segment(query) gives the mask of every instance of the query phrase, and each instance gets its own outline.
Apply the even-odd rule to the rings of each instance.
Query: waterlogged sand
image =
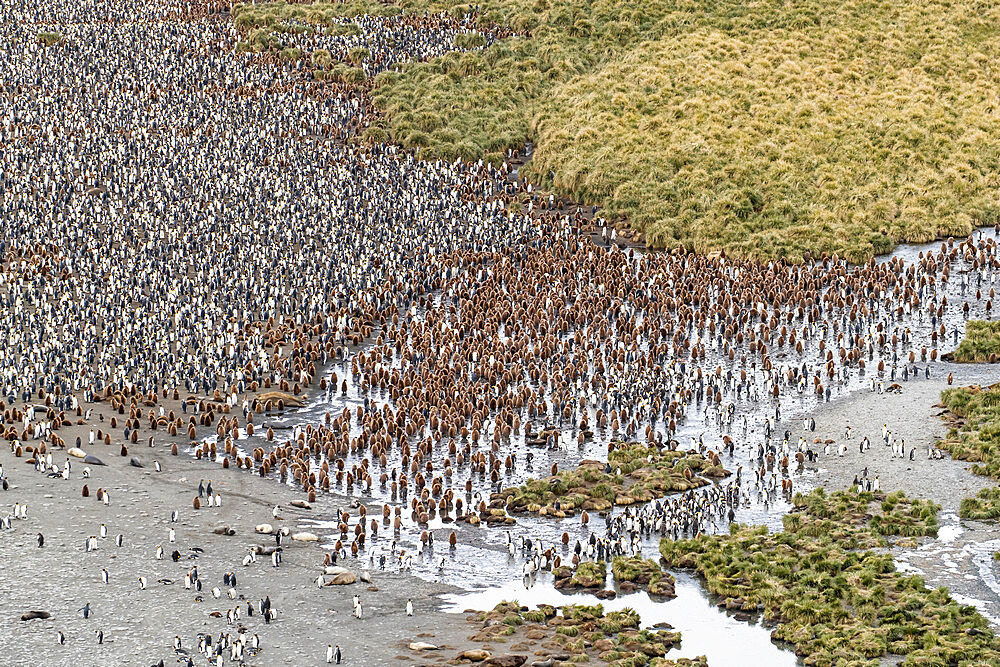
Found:
[[[107,664],[126,665],[177,664],[171,641],[176,634],[193,656],[199,633],[237,633],[237,627],[226,625],[225,612],[239,603],[241,625],[260,636],[263,652],[247,661],[254,665],[324,665],[326,644],[341,644],[345,664],[434,664],[453,658],[461,650],[482,646],[469,639],[478,629],[461,614],[443,612],[441,595],[460,593],[443,571],[437,584],[407,573],[372,571],[374,592],[366,584],[318,589],[314,583],[334,534],[314,528],[313,520],[327,521],[353,500],[336,493],[320,495],[310,511],[292,508],[288,503],[304,495],[288,485],[186,455],[170,456],[170,441],[186,444],[187,437],[172,439],[157,430],[152,449],[145,442],[151,432],[143,428],[138,444],[129,445],[129,457],[138,456],[146,467],[134,468],[120,454],[121,428],[113,431],[113,444],[84,447],[109,465],[91,467],[90,479],[82,479],[83,462],[75,459],[71,481],[46,477],[3,445],[0,456],[11,489],[0,493],[0,517],[11,512],[15,502],[28,504],[28,520],[14,520],[13,530],[0,532],[0,649],[7,665],[34,665],[42,654],[51,665]],[[831,489],[844,488],[866,465],[885,491],[897,488],[942,504],[942,535],[940,540],[923,540],[917,548],[893,550],[902,569],[922,573],[933,586],[946,586],[962,601],[975,604],[1000,628],[1000,597],[991,555],[1000,545],[1000,530],[990,523],[960,521],[956,514],[959,501],[992,482],[969,473],[966,462],[926,459],[926,448],[947,431],[936,406],[948,372],[955,373],[955,386],[992,382],[997,372],[990,366],[938,365],[932,378],[906,382],[900,394],[858,391],[815,407],[816,432],[805,431],[800,417],[781,424],[796,437],[842,440],[847,423],[853,430],[846,456],[823,456],[797,476],[800,488],[819,484]],[[284,562],[276,570],[265,555],[247,569],[240,564],[250,545],[273,545],[273,538],[253,533],[258,523],[318,532],[320,544],[284,541]],[[918,451],[914,461],[895,459],[879,439],[883,422]],[[201,479],[210,480],[223,498],[223,507],[194,510],[191,504]],[[456,526],[460,545],[495,550],[485,528]],[[278,618],[267,626],[259,614],[247,617],[245,599],[255,602],[269,594]],[[197,563],[204,586],[202,593],[183,589],[184,572]],[[512,651],[530,655],[542,647],[519,643],[490,645],[494,655]],[[237,573],[239,600],[228,600],[221,575],[230,570]],[[59,434],[72,446],[78,434],[86,442],[90,424],[63,428]],[[85,537],[98,534],[102,522],[109,530],[96,552],[84,553]],[[361,594],[366,617],[359,621],[351,616],[351,596]],[[93,427],[108,427],[97,415],[111,416],[107,404],[94,404]],[[21,613],[37,609],[53,614],[48,620],[20,621]],[[441,646],[439,651],[416,652],[408,648],[414,640]],[[96,500],[97,487],[111,490],[110,507]],[[861,455],[856,446],[866,434],[873,443],[871,450]],[[438,532],[437,554],[448,554],[446,535]],[[219,526],[231,526],[237,535],[229,537],[212,533]],[[360,573],[368,561],[348,559],[349,568]],[[406,598],[414,599],[416,615],[405,616]],[[85,621],[78,609],[89,601],[93,614]],[[281,505],[282,522],[271,518],[273,505]],[[97,646],[95,630],[104,630],[105,645]],[[167,552],[163,560],[153,558],[158,544]],[[53,461],[61,465],[68,456],[56,450]],[[101,568],[109,570],[110,584],[101,583]],[[175,548],[183,555],[177,564],[168,557]],[[211,597],[213,585],[224,591],[221,600]],[[384,529],[379,539],[387,546],[392,532]],[[139,590],[138,576],[147,577],[148,590]],[[167,542],[170,526],[175,527],[177,543]],[[45,547],[37,548],[36,533],[45,535]],[[122,532],[125,546],[115,547],[114,537]],[[170,524],[170,512],[179,510],[179,523]],[[66,634],[66,645],[57,645],[57,631]],[[80,491],[86,482],[92,495],[84,499]],[[554,594],[552,605],[571,601]],[[153,459],[161,461],[162,472],[154,472]],[[794,413],[792,397],[782,402]],[[199,438],[210,434],[210,429],[199,429]],[[164,409],[180,409],[169,400]]]
[[[438,612],[436,594],[455,589],[394,572],[373,572],[374,592],[365,583],[319,589],[315,584],[325,553],[320,545],[284,540],[284,561],[276,570],[265,555],[246,569],[240,564],[250,545],[273,545],[273,538],[254,534],[254,525],[263,523],[309,530],[300,519],[328,517],[346,501],[335,495],[321,496],[309,512],[287,506],[303,494],[282,484],[184,455],[170,457],[168,445],[133,445],[129,455],[138,455],[147,467],[131,467],[117,445],[86,447],[109,464],[105,467],[91,466],[91,478],[81,479],[83,464],[76,460],[70,481],[47,478],[3,447],[0,458],[11,489],[0,493],[0,516],[11,512],[15,502],[28,503],[28,519],[14,521],[12,531],[0,531],[0,653],[3,665],[36,665],[43,654],[47,665],[128,665],[175,664],[172,638],[179,634],[185,649],[196,649],[198,633],[236,632],[236,626],[226,626],[225,612],[238,603],[242,611],[241,624],[261,638],[263,653],[247,662],[254,665],[324,665],[327,643],[341,644],[345,665],[408,664],[422,660],[406,647],[412,640],[454,646],[469,634],[463,616]],[[267,626],[259,614],[247,618],[245,601],[227,599],[222,577],[227,570],[237,572],[239,595],[255,602],[268,594],[278,617]],[[223,500],[222,508],[192,509],[199,479],[210,479]],[[184,573],[196,563],[205,587],[201,593],[183,588]],[[102,523],[108,527],[108,539],[99,539],[98,551],[84,552],[85,537],[98,534]],[[362,595],[366,617],[359,621],[351,615],[353,593]],[[53,618],[21,622],[19,617],[28,610],[47,610]],[[111,490],[110,507],[95,499],[97,487]],[[236,529],[236,536],[226,537],[211,532],[222,524]],[[414,599],[416,615],[405,616],[406,598]],[[89,601],[93,614],[85,621],[78,609]],[[271,508],[281,504],[283,521],[272,520]],[[170,525],[176,529],[176,545],[167,542]],[[193,546],[203,550],[195,561],[187,559]],[[105,644],[97,646],[95,630],[104,630]],[[157,544],[167,552],[162,561],[154,558]],[[139,591],[138,576],[146,576],[149,588]],[[224,593],[215,601],[209,590],[217,585]],[[175,548],[183,555],[177,564],[168,557]],[[101,583],[101,568],[110,572],[110,584]],[[58,630],[66,634],[65,646],[56,644]],[[37,532],[46,536],[44,548],[37,548]],[[114,537],[124,534],[124,547],[115,547]],[[170,513],[179,510],[179,523],[170,524]],[[92,496],[83,499],[81,489],[88,483]],[[151,465],[158,458],[164,469],[158,474]],[[56,452],[55,461],[61,464],[67,456]],[[443,658],[445,651],[438,651],[430,659]]]

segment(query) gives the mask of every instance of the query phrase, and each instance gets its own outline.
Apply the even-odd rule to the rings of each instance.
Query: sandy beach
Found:
[[[988,384],[996,381],[997,375],[992,367],[943,364],[935,368],[931,378],[907,381],[899,393],[877,393],[862,389],[840,399],[819,404],[813,413],[816,423],[815,433],[805,429],[801,419],[787,421],[780,425],[780,431],[791,430],[793,443],[800,435],[821,453],[815,464],[806,464],[806,471],[815,471],[815,481],[828,489],[843,489],[867,468],[869,477],[879,476],[882,491],[901,489],[912,497],[928,498],[941,505],[944,511],[957,511],[961,499],[974,494],[981,488],[995,484],[990,479],[970,473],[968,462],[953,461],[947,455],[942,459],[928,460],[928,448],[947,434],[947,426],[940,416],[941,392],[948,388],[946,380],[948,372],[954,373],[954,387],[976,384]],[[894,437],[905,442],[906,458],[893,457],[891,447],[885,445],[881,436],[883,424],[891,430]],[[812,444],[814,438],[835,440],[830,456],[822,455],[823,444]],[[858,446],[866,436],[871,443],[870,449],[862,454]],[[837,444],[847,442],[847,451],[843,457],[836,455]],[[850,439],[845,440],[845,430],[851,426]],[[915,448],[912,462],[908,456],[911,448]]]
[[[237,626],[227,626],[225,612],[239,604],[242,614],[238,624],[260,636],[263,651],[247,663],[257,665],[307,665],[324,663],[327,643],[340,644],[346,664],[387,664],[402,656],[399,665],[422,660],[406,647],[414,640],[456,646],[468,635],[463,616],[437,612],[436,594],[455,589],[387,569],[372,572],[372,590],[367,583],[319,588],[313,583],[323,568],[323,544],[283,540],[283,563],[275,569],[266,555],[247,568],[240,564],[251,545],[274,546],[274,537],[254,534],[256,524],[267,523],[295,531],[311,529],[301,520],[329,517],[348,502],[335,495],[322,495],[310,510],[295,509],[289,503],[304,496],[287,485],[186,455],[170,456],[166,440],[152,447],[134,445],[128,458],[120,457],[117,438],[113,445],[84,447],[108,465],[90,465],[90,478],[81,478],[85,464],[75,459],[70,480],[45,476],[3,447],[0,460],[11,486],[2,496],[7,515],[16,503],[28,505],[28,519],[13,521],[13,529],[0,535],[0,556],[7,565],[0,580],[0,648],[8,665],[35,664],[25,656],[45,654],[50,665],[92,664],[137,665],[174,664],[173,638],[180,635],[183,648],[195,653],[198,634],[237,633]],[[213,490],[223,497],[222,507],[192,509],[200,480],[212,480]],[[258,614],[246,616],[247,600],[255,605],[269,595],[277,618],[268,626]],[[196,564],[205,589],[183,590],[184,574]],[[230,570],[237,574],[237,600],[227,599],[222,575]],[[98,550],[87,553],[83,547],[87,536],[98,536],[101,525],[107,526],[108,539],[98,539]],[[353,594],[361,595],[366,610],[362,621],[351,616]],[[19,621],[20,615],[30,610],[49,611],[50,619]],[[88,427],[75,425],[60,432],[69,441]],[[96,499],[97,488],[110,490],[110,506]],[[216,535],[213,530],[226,525],[236,531],[234,536]],[[405,616],[406,599],[413,598],[415,615]],[[221,599],[213,599],[210,589],[217,585],[223,592]],[[167,552],[162,561],[154,559],[158,544]],[[282,521],[272,519],[273,506],[280,505]],[[134,454],[143,462],[143,469],[128,464]],[[347,567],[360,575],[363,565],[352,561]],[[65,646],[55,643],[59,630],[67,636]],[[62,466],[66,452],[56,451],[53,458]],[[91,604],[89,620],[76,610]],[[169,528],[176,529],[176,544],[168,543]],[[102,584],[101,568],[109,570],[109,584]],[[148,589],[140,591],[138,577],[147,577]],[[169,559],[174,549],[182,553],[179,563]],[[95,631],[104,631],[104,645],[98,645]],[[45,536],[44,548],[37,548],[38,532]],[[114,546],[117,534],[124,535],[122,548]],[[177,524],[169,521],[173,510],[180,514]],[[154,472],[153,460],[160,460],[162,472]],[[84,483],[90,488],[90,497],[81,497]]]

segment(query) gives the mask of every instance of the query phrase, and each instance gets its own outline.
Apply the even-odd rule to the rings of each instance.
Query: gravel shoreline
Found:
[[[991,382],[992,369],[973,366],[948,365],[935,368],[931,379],[912,380],[904,384],[901,393],[877,393],[861,390],[841,399],[820,405],[811,413],[817,423],[815,432],[805,430],[801,418],[780,424],[779,432],[791,430],[793,444],[801,434],[811,445],[814,438],[835,440],[830,456],[823,456],[821,443],[818,460],[813,464],[806,463],[805,470],[815,472],[815,482],[829,489],[844,489],[867,467],[870,478],[878,475],[882,491],[902,490],[912,497],[930,499],[941,505],[944,511],[956,511],[963,497],[975,494],[980,488],[994,485],[990,479],[972,474],[969,463],[946,458],[928,460],[928,447],[947,434],[947,426],[940,417],[941,392],[948,388],[946,377],[949,371],[955,375],[954,387]],[[882,441],[882,424],[905,442],[906,458],[892,457],[892,448]],[[866,435],[871,443],[870,449],[862,454],[858,446]],[[847,442],[847,451],[843,457],[836,455],[837,444]],[[846,426],[852,427],[850,439],[844,440]],[[915,447],[914,459],[909,461],[909,449]]]

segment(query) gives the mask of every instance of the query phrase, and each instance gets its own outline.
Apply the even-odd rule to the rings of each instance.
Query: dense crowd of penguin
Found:
[[[13,0],[0,8],[5,43],[0,92],[0,218],[6,229],[0,244],[0,392],[4,439],[42,475],[76,480],[76,465],[62,449],[88,447],[80,475],[103,462],[91,452],[167,440],[178,451],[298,486],[310,503],[328,491],[345,495],[324,565],[367,557],[370,568],[410,570],[415,557],[442,572],[447,559],[433,553],[435,528],[457,544],[456,522],[485,520],[492,493],[531,477],[546,477],[584,457],[606,457],[610,442],[626,441],[722,456],[734,474],[721,484],[620,510],[559,539],[534,535],[531,520],[504,531],[506,550],[524,582],[561,562],[639,554],[650,535],[675,539],[725,528],[741,506],[791,496],[793,471],[821,457],[846,453],[846,442],[809,442],[810,422],[799,436],[778,433],[782,404],[828,400],[853,388],[893,392],[932,373],[941,348],[956,345],[964,317],[991,317],[999,259],[992,235],[942,242],[910,263],[898,258],[854,267],[834,256],[791,265],[677,251],[645,252],[620,243],[608,223],[515,178],[512,165],[426,160],[392,145],[351,142],[375,117],[365,87],[319,79],[306,60],[289,62],[236,49],[248,35],[227,16],[228,2]],[[340,62],[364,47],[366,74],[455,50],[455,36],[478,31],[487,45],[511,33],[463,17],[357,17],[348,29],[278,29],[285,46],[329,50]],[[262,649],[259,638],[239,624],[244,612],[270,622],[277,612],[264,597],[231,607],[223,633],[173,640],[179,656],[240,664]],[[322,420],[283,426],[271,418],[300,395],[324,407]],[[248,551],[242,565],[281,564],[281,531],[272,549]],[[69,423],[92,424],[89,442],[65,442],[58,432]],[[194,508],[222,505],[209,484],[198,489]],[[28,517],[20,502],[0,520],[3,530]],[[209,594],[237,591],[235,566]],[[99,553],[108,531],[103,524],[82,550]],[[205,593],[195,564],[182,588]],[[61,41],[45,47],[37,36],[43,30],[58,31]],[[160,545],[155,559],[191,556]],[[892,439],[900,458],[914,452]],[[110,491],[97,488],[98,499],[110,505]],[[331,643],[326,661],[342,659]],[[865,474],[857,487],[879,483]]]

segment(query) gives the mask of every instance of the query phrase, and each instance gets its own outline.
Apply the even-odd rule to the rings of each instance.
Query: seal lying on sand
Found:
[[[50,613],[45,611],[32,610],[22,615],[21,618],[22,621],[27,621],[35,619],[47,619],[51,617]]]

